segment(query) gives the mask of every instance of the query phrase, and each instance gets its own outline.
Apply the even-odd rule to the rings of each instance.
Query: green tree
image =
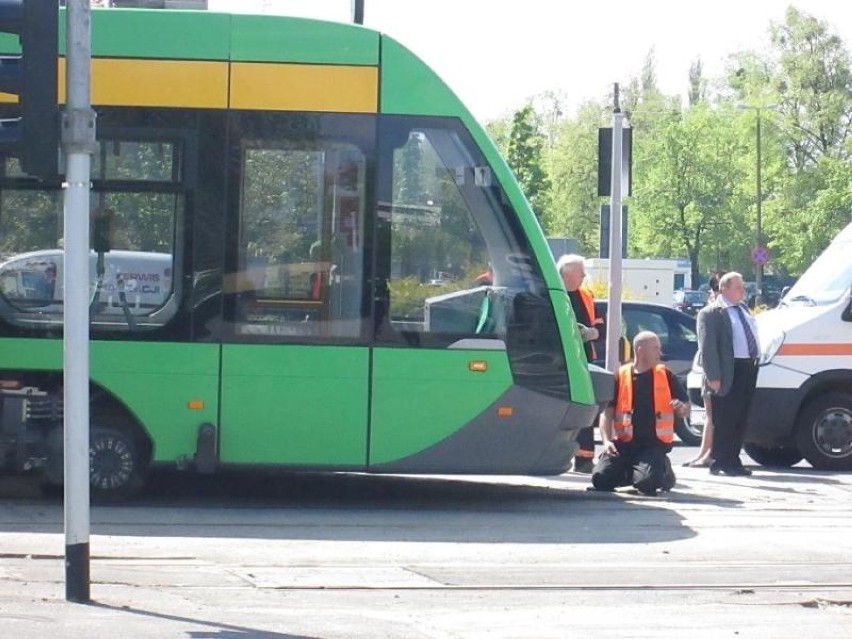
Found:
[[[699,104],[706,99],[706,81],[703,76],[703,65],[701,60],[698,59],[690,65],[689,74],[689,83],[688,104],[691,106]]]
[[[818,163],[823,155],[849,158],[849,151],[845,143],[849,136],[852,122],[852,77],[849,54],[840,38],[830,32],[827,24],[789,7],[783,24],[772,26],[771,41],[778,59],[777,70],[772,80],[779,103],[777,108],[789,126],[790,161],[798,171]]]
[[[849,53],[841,39],[830,32],[828,25],[791,7],[782,23],[770,25],[772,49],[765,58],[749,52],[735,57],[737,66],[729,78],[737,102],[761,107],[764,137],[776,135],[779,146],[763,146],[764,235],[772,251],[773,260],[769,268],[792,272],[803,271],[849,218],[849,208],[842,209],[848,196],[843,178],[849,174],[850,152],[850,126],[852,122],[852,76]],[[774,153],[779,153],[786,166],[786,173],[772,178]],[[767,181],[767,161],[769,165],[769,177]]]
[[[507,153],[507,162],[514,172],[521,187],[540,221],[547,215],[550,191],[550,180],[542,167],[545,138],[537,125],[535,113],[531,105],[527,105],[514,113],[510,132]]]
[[[598,130],[604,121],[607,111],[605,106],[589,103],[581,108],[576,118],[563,121],[558,128],[553,147],[548,153],[545,165],[552,182],[550,211],[544,220],[544,227],[549,236],[570,237],[576,239],[583,255],[597,255],[599,243],[599,213],[601,200],[597,195],[598,176],[597,155]]]
[[[621,105],[633,130],[633,196],[625,200],[630,207],[630,255],[662,257],[689,256],[694,274],[715,266],[751,274],[750,250],[755,242],[758,193],[761,203],[763,240],[770,246],[772,258],[766,272],[801,272],[850,218],[852,173],[852,66],[845,44],[822,22],[791,7],[780,24],[767,24],[772,46],[767,52],[743,51],[731,56],[726,74],[720,78],[706,78],[700,58],[689,67],[687,100],[659,92],[654,51],[650,50],[638,72],[622,89]],[[610,105],[590,101],[570,116],[563,115],[560,101],[533,98],[537,119],[521,108],[512,119],[490,124],[489,130],[517,173],[531,200],[544,190],[529,189],[525,162],[542,168],[551,185],[546,209],[536,208],[547,234],[577,238],[582,252],[592,255],[598,247],[600,199],[597,195],[597,129],[609,123]],[[538,137],[542,160],[533,152],[517,143]],[[757,114],[761,121],[760,184],[757,173]]]
[[[507,156],[509,136],[511,129],[511,122],[507,119],[497,119],[486,123],[486,130],[494,142],[503,157]]]
[[[693,281],[699,280],[701,250],[716,231],[723,233],[731,240],[743,232],[742,207],[737,195],[737,184],[742,181],[743,171],[741,164],[730,159],[746,157],[747,151],[731,126],[733,114],[697,104],[682,113],[670,112],[666,117],[658,119],[655,127],[637,142],[638,133],[634,133],[634,171],[635,183],[631,222],[630,248],[632,254],[650,256],[673,256],[686,254],[691,262]]]

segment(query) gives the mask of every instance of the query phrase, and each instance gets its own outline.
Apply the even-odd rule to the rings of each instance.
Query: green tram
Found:
[[[282,17],[111,9],[92,11],[92,102],[97,114],[98,149],[92,158],[91,341],[91,479],[93,496],[123,498],[140,485],[149,467],[164,464],[207,472],[223,466],[273,466],[291,469],[406,473],[559,474],[572,457],[577,429],[588,425],[613,388],[610,374],[587,366],[576,324],[542,232],[512,174],[484,130],[435,73],[395,40],[361,26]],[[62,367],[63,275],[61,178],[41,182],[22,173],[17,158],[3,157],[0,172],[0,467],[6,472],[40,470],[48,482],[62,482]],[[5,95],[0,115],[14,114],[13,96]],[[64,102],[64,58],[59,58],[59,97]]]

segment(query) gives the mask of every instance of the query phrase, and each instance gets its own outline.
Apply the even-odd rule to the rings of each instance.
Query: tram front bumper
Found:
[[[614,399],[614,374],[594,364],[589,364],[588,368],[591,376],[594,393],[595,402],[602,411],[607,404]]]

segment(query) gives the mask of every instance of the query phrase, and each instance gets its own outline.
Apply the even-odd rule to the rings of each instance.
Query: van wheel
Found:
[[[845,471],[852,470],[852,395],[842,392],[829,392],[815,398],[804,407],[798,419],[796,429],[796,443],[802,454],[813,467],[820,470],[834,470]]]
[[[745,451],[754,461],[763,466],[768,467],[788,468],[794,465],[803,459],[803,456],[795,446],[782,446],[768,447],[749,442],[744,444]]]
[[[675,423],[675,432],[681,441],[687,445],[699,445],[701,442],[703,430],[703,426],[693,425],[688,418],[681,418],[677,417]]]
[[[101,428],[93,428],[91,433],[89,455],[91,489],[93,500],[104,502],[123,500],[135,494],[142,486],[144,474],[143,462],[131,435],[123,431]]]

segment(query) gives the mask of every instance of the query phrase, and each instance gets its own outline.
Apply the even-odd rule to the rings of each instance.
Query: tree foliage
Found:
[[[571,237],[577,239],[582,253],[586,255],[596,255],[599,241],[599,213],[601,201],[597,196],[598,177],[596,160],[597,152],[598,128],[601,124],[603,113],[602,106],[589,104],[581,110],[577,119],[560,123],[554,147],[548,154],[546,167],[552,178],[551,210],[544,220],[545,228],[549,235],[560,237]]]
[[[852,216],[852,64],[846,45],[825,23],[790,6],[782,22],[767,25],[770,47],[767,51],[742,51],[731,54],[724,77],[706,78],[700,58],[689,67],[687,101],[659,92],[653,48],[634,77],[623,86],[621,104],[633,129],[633,195],[624,201],[630,208],[629,255],[637,257],[687,257],[691,262],[694,277],[710,269],[738,269],[751,278],[751,249],[757,242],[771,248],[766,274],[800,274]],[[597,196],[597,128],[610,125],[611,101],[583,103],[572,117],[566,117],[556,100],[540,100],[517,111],[511,121],[491,123],[489,129],[501,145],[549,236],[576,238],[584,254],[597,255],[600,205],[606,202]],[[760,205],[762,233],[757,238],[758,201]]]
[[[681,114],[673,115],[647,139],[635,145],[637,149],[635,170],[636,182],[634,214],[632,220],[635,231],[631,238],[632,252],[649,252],[653,255],[687,255],[692,264],[693,280],[699,276],[699,256],[710,235],[723,230],[719,228],[720,220],[727,219],[731,223],[726,235],[733,236],[742,225],[738,211],[737,185],[741,181],[743,170],[741,164],[730,160],[744,155],[742,143],[728,123],[731,114],[698,105]]]
[[[534,110],[530,104],[515,112],[509,136],[507,154],[507,162],[514,172],[534,211],[540,220],[546,215],[551,184],[543,166],[543,152],[545,145],[545,139],[537,124]]]

